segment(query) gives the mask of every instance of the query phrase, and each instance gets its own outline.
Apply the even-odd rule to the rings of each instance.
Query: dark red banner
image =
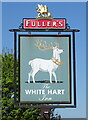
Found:
[[[35,29],[40,28],[47,29],[45,28],[58,29],[65,29],[66,27],[66,19],[51,19],[53,20],[45,19],[38,20],[36,19],[23,19],[23,28],[26,29],[33,29],[31,28]]]

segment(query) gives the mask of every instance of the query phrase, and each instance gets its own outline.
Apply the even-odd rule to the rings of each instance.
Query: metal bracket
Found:
[[[49,111],[45,111],[44,113],[43,111],[43,115],[45,119],[45,120],[49,120],[50,119],[50,115]]]
[[[54,109],[47,107],[41,107],[41,109],[40,120],[61,120],[61,115],[56,114],[56,115],[53,114],[55,107]]]
[[[23,24],[22,22],[19,26],[19,29],[22,29],[23,28]]]
[[[31,31],[30,32],[29,30],[28,35],[31,35]]]
[[[54,114],[54,112],[55,108],[54,107],[51,111],[51,116],[50,114],[51,119],[49,120],[61,120],[61,115],[59,114]]]
[[[41,114],[40,112],[40,120],[50,120],[50,114],[51,108],[49,107],[43,106],[45,107],[41,107],[40,110]]]
[[[58,35],[61,35],[61,32],[58,32]]]
[[[66,23],[66,29],[70,29],[70,27],[68,23]]]

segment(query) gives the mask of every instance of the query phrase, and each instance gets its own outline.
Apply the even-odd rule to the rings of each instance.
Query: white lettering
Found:
[[[31,27],[35,27],[36,26],[36,22],[34,20],[31,25],[33,26]]]
[[[31,92],[31,90],[25,90],[25,91],[26,94],[30,94]]]
[[[52,94],[61,95],[62,94],[63,96],[64,92],[64,89],[60,90],[61,89],[55,90],[56,89],[52,90],[48,90],[48,94]]]
[[[63,25],[62,21],[59,21],[59,27],[62,27]]]
[[[46,23],[44,22],[42,22],[42,26],[45,27],[46,25]]]
[[[51,98],[50,98],[45,95],[43,95],[43,97],[38,99],[41,101],[51,101],[53,99]]]
[[[57,94],[61,94],[61,90],[56,91],[59,93]]]
[[[48,90],[48,94],[52,94],[52,90]]]
[[[54,27],[58,26],[55,24],[58,23],[54,21],[53,23],[53,27],[56,26]]]
[[[29,26],[30,22],[30,20],[27,20],[26,22],[26,26]]]
[[[62,91],[62,94],[64,94],[65,90],[64,92],[64,88]]]
[[[51,21],[47,22],[47,26],[50,27],[51,26],[51,22],[49,22]]]
[[[25,27],[29,28],[28,27],[30,28],[31,27],[35,28],[33,27],[46,27],[49,28],[47,27],[51,28],[50,27],[54,28],[58,28],[66,26],[65,25],[63,18],[62,20],[52,20],[54,21],[50,20],[36,20],[32,19],[34,20],[29,19],[24,21],[25,23]]]
[[[57,94],[56,90],[53,90],[53,94]]]
[[[38,89],[40,90],[25,90],[25,93],[28,94],[45,94],[45,90]]]
[[[37,26],[40,27],[41,26],[40,22],[37,22]]]
[[[49,89],[50,87],[50,85],[49,84],[45,84],[43,87],[43,89]]]

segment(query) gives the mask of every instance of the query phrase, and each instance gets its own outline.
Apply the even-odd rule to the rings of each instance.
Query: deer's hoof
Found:
[[[52,83],[51,80],[50,83]]]
[[[29,79],[28,82],[29,83],[30,83]]]

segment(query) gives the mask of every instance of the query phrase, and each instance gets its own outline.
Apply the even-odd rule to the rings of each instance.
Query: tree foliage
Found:
[[[2,116],[1,120],[39,120],[39,113],[38,115],[36,114],[40,112],[39,111],[38,109],[34,109],[32,110],[28,108],[15,108],[14,105],[14,97],[13,99],[14,93],[14,88],[13,90],[14,84],[14,57],[12,53],[5,53],[7,52],[3,53],[2,58]],[[1,67],[1,63],[0,61],[0,65]],[[0,58],[1,60],[1,56]],[[1,72],[1,68],[0,70]],[[18,79],[17,80],[18,82]]]

